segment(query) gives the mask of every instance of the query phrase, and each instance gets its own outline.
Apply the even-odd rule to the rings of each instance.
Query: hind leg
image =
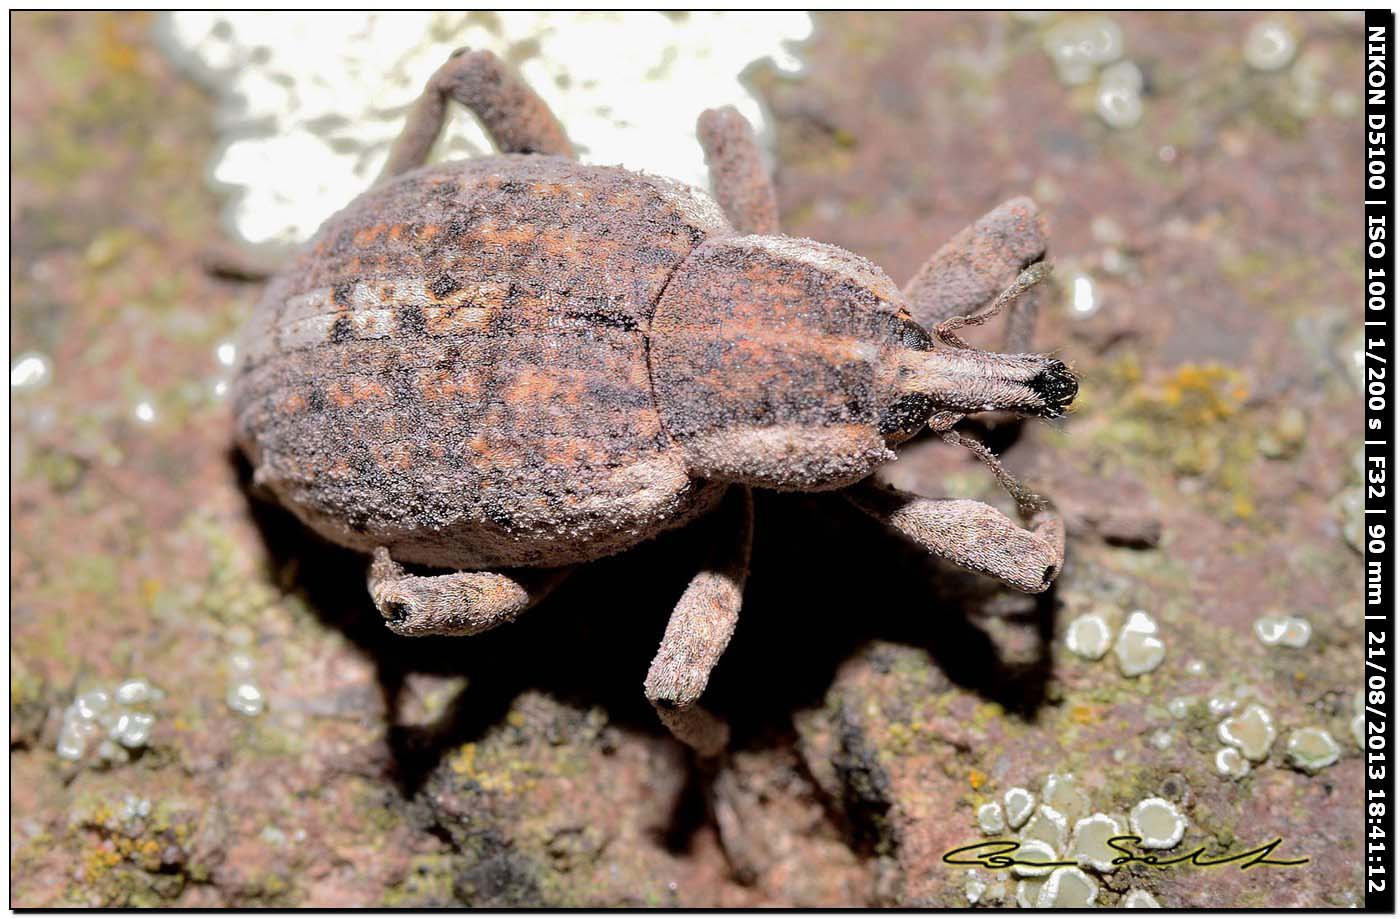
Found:
[[[490,52],[459,49],[430,79],[423,93],[410,112],[402,132],[394,145],[379,181],[396,176],[424,164],[445,123],[448,99],[454,99],[474,113],[501,153],[535,153],[574,157],[574,150],[558,121],[545,103],[521,78]]]
[[[752,497],[748,487],[733,487],[706,523],[716,528],[717,538],[711,555],[690,582],[673,611],[657,653],[648,671],[643,690],[663,722],[676,737],[706,757],[716,756],[724,750],[728,740],[728,725],[698,704],[711,673],[728,644],[737,623],[752,542]]]
[[[1008,200],[966,228],[936,252],[907,285],[904,292],[914,319],[930,330],[951,319],[971,315],[1011,284],[1023,270],[1046,257],[1047,237],[1044,221],[1034,203],[1027,197]],[[1011,306],[1006,322],[1004,351],[1010,354],[1031,352],[1037,313],[1044,289],[1029,290]]]
[[[473,635],[509,622],[544,598],[568,574],[565,569],[522,572],[515,577],[493,572],[457,572],[433,576],[412,575],[391,559],[387,550],[381,546],[374,553],[368,579],[371,597],[390,629],[401,635]]]
[[[745,234],[777,234],[779,230],[776,194],[770,177],[763,165],[761,152],[750,123],[733,107],[705,110],[698,119],[697,135],[704,150],[714,192],[724,212],[736,229]]]

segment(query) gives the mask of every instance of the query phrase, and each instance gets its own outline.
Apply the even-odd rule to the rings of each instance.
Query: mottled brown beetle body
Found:
[[[929,349],[929,336],[911,320],[892,281],[871,263],[831,246],[773,237],[739,236],[706,193],[663,179],[551,157],[506,155],[424,168],[379,186],[330,219],[302,255],[270,284],[250,323],[234,399],[239,439],[255,462],[257,479],[320,534],[365,552],[384,545],[397,560],[452,569],[564,565],[615,553],[713,506],[722,480],[791,488],[830,488],[855,482],[893,455],[888,446],[924,423],[928,411],[908,413],[892,373],[902,349]]]
[[[552,589],[566,567],[620,551],[706,513],[718,533],[675,608],[645,682],[646,695],[673,733],[706,755],[723,749],[727,728],[696,703],[737,622],[751,543],[752,488],[834,490],[936,555],[1025,591],[1045,590],[1063,561],[1064,524],[1047,501],[1020,488],[985,449],[953,429],[965,415],[987,411],[1046,417],[1060,414],[1076,394],[1075,379],[1060,361],[1028,351],[1037,282],[1044,275],[1045,229],[1032,202],[1013,198],[941,248],[903,290],[871,262],[831,245],[780,235],[775,194],[748,123],[733,109],[704,112],[698,127],[718,198],[681,184],[616,168],[578,164],[562,128],[539,97],[489,53],[462,51],[437,71],[410,116],[378,184],[327,221],[296,259],[271,280],[246,329],[234,395],[237,436],[261,485],[323,536],[371,554],[369,592],[391,628],[403,634],[472,634],[510,621]],[[1021,524],[981,502],[920,497],[885,488],[870,476],[900,443],[926,426],[978,452],[1015,497]],[[472,161],[424,166],[452,99],[470,107],[503,152]],[[974,349],[955,332],[1009,308],[1006,354]],[[411,573],[404,562],[442,571]]]

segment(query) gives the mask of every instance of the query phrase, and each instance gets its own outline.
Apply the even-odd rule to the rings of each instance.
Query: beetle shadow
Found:
[[[791,742],[793,713],[822,705],[839,667],[873,640],[922,648],[950,681],[1001,705],[1011,716],[1034,720],[1047,697],[1054,604],[1051,594],[1028,598],[940,563],[836,496],[756,493],[752,564],[739,625],[709,684],[704,704],[730,721],[736,749]],[[284,509],[251,493],[248,464],[236,458],[252,515],[277,571],[294,562],[291,590],[299,593],[322,623],[339,630],[374,662],[388,717],[388,771],[406,799],[415,796],[444,756],[503,720],[516,696],[530,688],[587,708],[600,705],[615,726],[666,737],[666,732],[642,694],[642,684],[673,607],[711,539],[724,538],[703,521],[581,568],[542,603],[505,627],[468,638],[403,638],[388,631],[369,599],[365,585],[366,557],[321,540]],[[469,684],[431,725],[401,725],[396,718],[409,674],[466,676]],[[988,615],[1011,620],[1034,635],[1034,659],[1008,662],[979,620]],[[683,849],[696,817],[693,774],[678,806],[667,844]]]

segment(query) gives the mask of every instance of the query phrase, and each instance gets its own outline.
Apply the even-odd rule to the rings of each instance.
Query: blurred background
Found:
[[[11,876],[13,906],[1049,905],[1352,906],[1361,904],[1360,575],[1361,18],[1359,14],[143,14],[17,14],[12,19],[11,305]],[[704,107],[734,103],[756,124],[773,160],[785,231],[846,246],[904,280],[953,233],[1009,196],[1032,194],[1049,219],[1056,274],[1037,339],[1083,375],[1077,410],[1063,422],[984,432],[1019,476],[1060,503],[1071,525],[1070,556],[1055,592],[1035,601],[936,564],[832,499],[761,495],[752,573],[740,627],[706,697],[736,728],[728,781],[742,828],[722,840],[705,809],[711,780],[655,721],[640,692],[647,666],[704,533],[679,532],[592,567],[515,625],[472,640],[399,640],[384,630],[364,593],[364,559],[324,545],[247,492],[247,470],[232,450],[225,392],[257,286],[210,276],[199,255],[216,242],[274,255],[304,238],[375,176],[409,102],[453,47],[489,47],[513,63],[554,108],[587,159],[705,183],[693,120]],[[1277,856],[1312,860],[1291,869],[1096,870],[1094,828],[1113,825],[1223,852],[1283,839]],[[987,834],[1038,840],[1087,870],[1059,884],[942,864],[942,853]],[[927,439],[910,444],[886,477],[921,492],[1004,500],[975,459]],[[489,150],[471,118],[458,114],[440,154],[460,158]]]

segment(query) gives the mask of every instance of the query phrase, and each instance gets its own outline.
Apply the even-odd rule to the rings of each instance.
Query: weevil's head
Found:
[[[941,346],[911,318],[902,294],[889,276],[869,261],[835,246],[777,235],[715,238],[699,246],[673,276],[655,311],[649,332],[652,384],[666,433],[683,448],[692,475],[776,488],[815,490],[840,487],[861,479],[894,456],[892,449],[936,418],[996,409],[1049,418],[1061,414],[1077,392],[1076,380],[1062,362],[1040,355],[1007,355]]]

